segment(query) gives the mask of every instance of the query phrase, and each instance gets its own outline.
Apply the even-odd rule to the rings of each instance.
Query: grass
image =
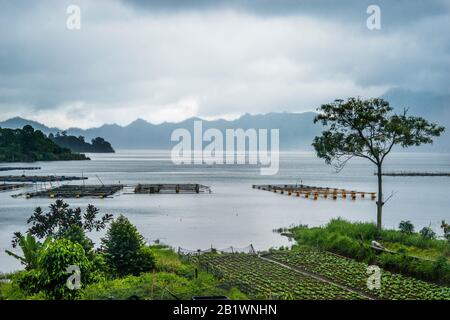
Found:
[[[424,280],[446,285],[450,285],[450,244],[447,240],[427,239],[422,237],[418,234],[407,234],[394,230],[384,230],[378,235],[375,224],[359,222],[353,223],[339,218],[331,220],[328,224],[322,227],[309,228],[305,226],[294,227],[290,230],[298,244],[312,246],[371,264],[375,263],[393,272],[398,272]],[[380,253],[371,248],[371,241],[376,239],[394,252],[395,250],[399,254],[385,253]]]
[[[81,299],[90,300],[117,300],[136,299],[157,300],[190,299],[194,296],[226,296],[232,299],[238,299],[242,300],[247,299],[247,296],[239,290],[230,286],[226,285],[212,275],[200,270],[196,270],[196,266],[188,261],[183,261],[177,253],[167,246],[159,245],[150,247],[155,257],[156,266],[153,272],[145,273],[138,276],[130,276],[119,278],[112,278],[89,285],[82,289]],[[0,300],[6,299],[13,300],[47,299],[43,294],[39,294],[30,296],[24,293],[16,282],[0,282]],[[0,278],[9,278],[15,275],[0,275]]]
[[[417,257],[423,259],[431,260],[435,261],[436,260],[443,255],[443,251],[433,248],[424,249],[409,245],[405,245],[398,242],[380,241],[384,247],[391,251],[400,252],[410,256]],[[450,255],[446,254],[446,258],[450,263]]]
[[[228,296],[233,299],[246,299],[245,295],[241,293],[236,289],[226,289],[220,287],[220,282],[216,280],[213,276],[204,272],[200,272],[197,279],[190,279],[179,276],[173,273],[161,272],[147,273],[140,276],[130,276],[123,278],[102,282],[91,285],[84,289],[82,299],[93,300],[103,300],[107,299],[118,300],[125,300],[137,297],[142,300],[175,300],[179,299],[188,300],[195,296]]]

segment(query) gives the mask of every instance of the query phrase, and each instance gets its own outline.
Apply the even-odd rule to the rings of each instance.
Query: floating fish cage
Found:
[[[134,193],[139,194],[175,194],[182,193],[186,194],[201,193],[211,193],[211,187],[200,184],[139,184],[134,188]]]
[[[31,183],[44,182],[57,182],[68,181],[83,180],[87,180],[88,178],[87,177],[69,176],[56,176],[52,175],[48,176],[27,176],[23,175],[19,176],[14,176],[10,175],[8,176],[0,176],[0,181],[7,182],[27,182]]]
[[[272,192],[274,193],[285,194],[289,196],[304,197],[302,198],[317,200],[320,198],[325,199],[329,198],[335,200],[339,198],[343,199],[350,198],[351,200],[355,200],[359,197],[361,199],[367,198],[372,200],[376,199],[376,192],[367,192],[343,189],[338,188],[322,187],[303,185],[304,184],[296,185],[252,185],[253,189],[255,189]]]
[[[24,184],[0,184],[0,192],[3,191],[7,191],[19,189],[28,186]]]
[[[42,168],[40,167],[0,167],[0,171],[12,171],[17,170],[21,171],[30,170],[39,170]]]
[[[98,198],[104,198],[112,196],[118,192],[123,189],[123,185],[85,185],[87,186],[79,185],[64,185],[62,186],[53,188],[33,193],[26,193],[25,196],[27,198],[42,197],[51,198],[81,198],[85,197]]]

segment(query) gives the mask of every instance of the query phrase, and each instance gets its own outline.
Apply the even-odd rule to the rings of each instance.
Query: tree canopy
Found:
[[[41,207],[37,207],[34,211],[33,215],[26,222],[32,226],[26,231],[40,239],[45,238],[49,236],[57,238],[68,238],[72,240],[79,239],[79,243],[86,247],[82,236],[84,232],[99,231],[105,228],[108,223],[112,220],[112,214],[106,214],[98,218],[99,210],[95,207],[89,204],[84,214],[80,208],[71,209],[69,205],[62,200],[56,200],[55,204],[50,204],[48,212],[44,212]],[[18,244],[22,236],[20,233],[16,232],[12,243],[14,248]]]
[[[57,133],[56,135],[50,134],[49,138],[61,147],[69,149],[74,152],[99,153],[113,153],[115,152],[111,144],[101,137],[97,137],[91,140],[91,144],[85,141],[85,137],[81,136],[78,137],[69,135],[64,131],[61,133]]]
[[[0,162],[21,162],[44,161],[77,160],[85,160],[89,159],[85,155],[72,153],[69,149],[65,148],[59,146],[39,130],[35,130],[32,126],[28,125],[23,127],[23,129],[4,129],[0,128]]]
[[[407,108],[400,114],[393,113],[393,109],[386,100],[378,98],[364,100],[357,98],[350,98],[346,101],[337,100],[333,103],[323,105],[318,109],[319,113],[315,118],[315,122],[320,122],[329,128],[320,136],[315,138],[313,144],[318,156],[324,159],[329,164],[334,164],[338,169],[343,167],[348,160],[354,157],[366,158],[376,165],[382,164],[385,158],[392,150],[395,145],[404,148],[433,143],[433,138],[438,137],[444,132],[445,128],[429,122],[423,118],[408,115]]]
[[[350,159],[355,157],[367,159],[377,167],[378,186],[377,215],[377,229],[381,232],[382,224],[382,208],[385,203],[382,185],[382,165],[387,155],[397,146],[404,148],[433,143],[433,139],[440,136],[446,129],[421,117],[409,116],[407,108],[400,114],[394,113],[392,108],[387,101],[379,98],[364,100],[357,98],[348,98],[347,101],[341,100],[336,100],[332,103],[322,105],[318,110],[318,114],[315,118],[314,123],[320,122],[326,128],[321,135],[315,138],[312,144],[316,151],[318,157],[323,158],[327,164],[332,164],[338,171],[342,169]]]

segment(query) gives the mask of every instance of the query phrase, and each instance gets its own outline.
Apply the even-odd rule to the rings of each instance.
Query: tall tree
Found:
[[[425,118],[409,116],[407,108],[400,114],[395,114],[387,101],[377,98],[365,100],[358,98],[348,98],[347,101],[337,100],[329,104],[325,104],[318,108],[318,114],[313,122],[319,122],[326,126],[326,130],[322,132],[321,136],[315,137],[313,144],[318,157],[323,158],[327,164],[333,165],[337,170],[341,170],[349,160],[355,157],[367,159],[377,167],[378,188],[377,215],[377,227],[380,232],[382,228],[382,211],[384,203],[382,176],[382,169],[385,158],[393,149],[395,145],[404,148],[433,143],[433,138],[438,137],[444,132],[445,128],[429,122]]]

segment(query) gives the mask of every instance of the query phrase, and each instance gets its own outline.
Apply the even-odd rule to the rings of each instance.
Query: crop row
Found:
[[[244,254],[203,254],[197,258],[200,265],[205,269],[224,280],[228,284],[239,288],[254,298],[265,299],[297,299],[301,300],[332,299],[364,299],[358,294],[330,283],[324,282],[290,269],[262,259],[254,255]]]
[[[375,288],[369,289],[368,283],[368,278],[372,273],[368,272],[368,264],[341,257],[325,251],[320,251],[310,247],[301,247],[288,251],[272,251],[267,257],[292,267],[304,270],[324,277],[336,283],[338,283],[381,299],[440,299],[450,300],[450,288],[435,285],[413,278],[381,270],[381,279],[379,289]]]

